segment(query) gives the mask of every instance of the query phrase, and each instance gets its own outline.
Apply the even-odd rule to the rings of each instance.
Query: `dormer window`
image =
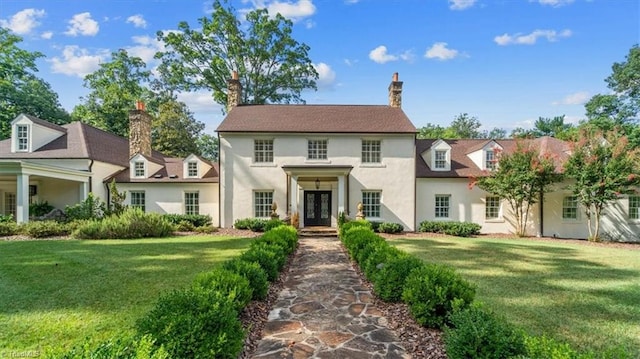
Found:
[[[434,160],[434,168],[437,169],[446,169],[447,165],[447,151],[445,150],[437,150],[435,151]]]
[[[495,157],[495,151],[491,149],[487,149],[485,153],[485,166],[487,170],[495,170],[496,168],[497,161]]]
[[[29,135],[28,126],[26,125],[18,125],[16,126],[17,138],[17,151],[28,151]]]
[[[134,177],[145,177],[145,163],[142,161],[138,161],[134,162]]]
[[[187,177],[198,177],[198,163],[195,161],[191,161],[187,163]]]

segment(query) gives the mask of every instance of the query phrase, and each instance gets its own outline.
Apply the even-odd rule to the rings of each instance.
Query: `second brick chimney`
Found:
[[[242,86],[239,80],[237,71],[232,71],[232,78],[228,80],[227,99],[227,113],[232,109],[237,106],[241,104],[242,92]]]
[[[402,88],[403,82],[398,80],[398,74],[397,72],[393,74],[392,81],[388,87],[389,95],[389,107],[401,108],[402,104]]]
[[[129,111],[129,136],[130,158],[139,153],[149,157],[151,156],[151,126],[152,118],[145,110],[145,106],[143,102],[139,101],[136,104],[136,109]]]

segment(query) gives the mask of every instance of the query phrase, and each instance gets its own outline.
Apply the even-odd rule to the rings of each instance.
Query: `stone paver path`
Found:
[[[283,288],[265,326],[262,337],[253,358],[268,359],[297,358],[409,358],[394,332],[386,327],[387,321],[379,310],[374,307],[371,292],[364,286],[341,248],[339,240],[335,238],[324,237],[320,238],[301,238],[298,252],[292,263]]]

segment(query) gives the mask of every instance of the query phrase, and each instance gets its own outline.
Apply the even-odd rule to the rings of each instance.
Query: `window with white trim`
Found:
[[[494,150],[486,150],[485,153],[485,163],[486,169],[491,170],[497,169],[496,168],[496,162],[495,154]]]
[[[139,208],[143,211],[146,211],[146,199],[145,192],[143,191],[130,191],[130,203],[131,207],[135,207]]]
[[[270,217],[273,200],[273,191],[254,191],[254,216],[257,218],[265,218]]]
[[[640,219],[640,196],[629,196],[629,209],[628,213],[629,215],[629,219]]]
[[[445,150],[435,150],[434,159],[434,165],[435,169],[446,169],[447,165],[447,151]]]
[[[500,197],[496,196],[488,196],[486,197],[485,208],[485,219],[489,220],[494,219],[499,219],[500,217],[500,205],[501,201]]]
[[[185,214],[190,215],[195,215],[199,214],[199,192],[185,192],[184,195],[184,202]]]
[[[254,163],[273,163],[273,139],[255,139],[254,142]]]
[[[15,221],[16,215],[16,194],[14,193],[5,192],[4,197],[4,205],[5,215],[11,215],[14,219]]]
[[[562,219],[578,219],[578,201],[576,196],[566,196],[563,198],[562,213]]]
[[[187,164],[187,177],[193,178],[194,177],[198,177],[198,165],[197,161],[189,161]]]
[[[134,177],[145,177],[145,165],[144,161],[138,161],[134,162]]]
[[[381,140],[366,140],[362,139],[362,163],[381,163]]]
[[[308,153],[307,160],[327,160],[327,140],[308,140]]]
[[[450,199],[451,195],[435,195],[435,218],[449,218],[450,206]]]
[[[18,125],[16,126],[17,138],[17,150],[20,151],[28,151],[29,134],[28,127],[27,125]]]
[[[363,191],[362,195],[363,213],[366,218],[381,218],[381,191]]]

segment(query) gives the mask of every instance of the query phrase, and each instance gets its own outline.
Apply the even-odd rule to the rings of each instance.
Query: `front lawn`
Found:
[[[449,264],[454,267],[466,278],[478,286],[476,299],[485,303],[496,312],[504,314],[511,322],[516,323],[532,335],[545,335],[571,343],[577,350],[592,350],[600,353],[613,348],[623,348],[634,358],[640,358],[640,250],[596,246],[554,241],[460,238],[448,237],[444,238],[404,239],[391,239],[390,243],[428,262]]]
[[[26,241],[0,241],[0,349],[5,352],[45,351],[49,348],[67,348],[81,342],[88,336],[99,341],[121,333],[131,332],[136,320],[153,305],[161,293],[190,284],[196,274],[239,254],[248,247],[251,239],[216,236],[193,236],[156,239],[88,241],[68,240]]]

